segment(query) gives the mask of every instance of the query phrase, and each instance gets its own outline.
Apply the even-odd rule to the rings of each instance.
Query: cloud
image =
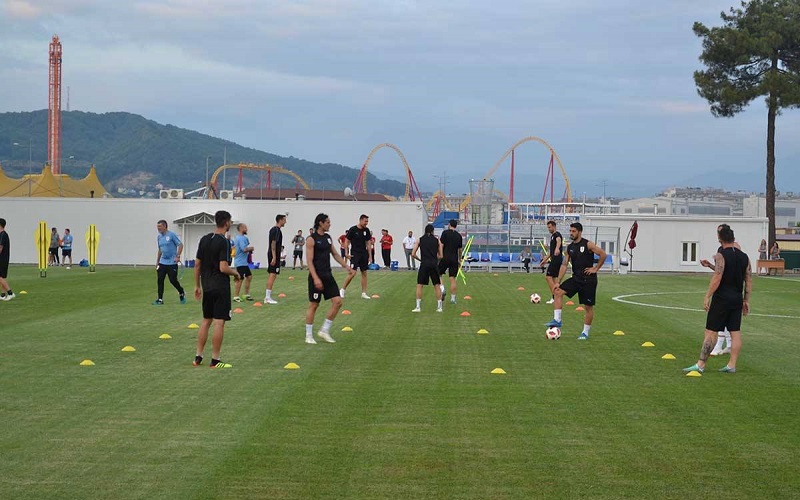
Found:
[[[6,0],[3,7],[5,11],[11,18],[18,19],[35,19],[42,13],[42,9],[40,6],[36,6],[31,2],[24,0]]]

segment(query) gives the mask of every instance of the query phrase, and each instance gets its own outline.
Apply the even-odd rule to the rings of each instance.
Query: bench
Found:
[[[783,259],[773,260],[767,260],[757,259],[757,271],[759,275],[761,269],[766,269],[767,273],[765,274],[767,275],[771,274],[771,270],[774,269],[776,270],[776,276],[779,269],[781,276],[783,276],[785,271],[785,262]]]

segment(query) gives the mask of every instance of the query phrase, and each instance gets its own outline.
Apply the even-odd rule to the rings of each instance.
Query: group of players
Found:
[[[345,235],[346,245],[337,253],[329,233],[331,222],[327,214],[319,213],[309,236],[304,240],[300,231],[293,239],[295,261],[305,250],[308,267],[308,307],[305,319],[305,343],[316,344],[313,332],[314,317],[323,298],[332,304],[317,335],[324,342],[335,343],[329,329],[341,307],[346,290],[360,270],[361,276],[361,298],[367,299],[369,248],[372,235],[368,227],[369,217],[363,213]],[[211,368],[226,368],[232,366],[219,358],[226,321],[230,320],[231,304],[230,276],[234,277],[236,285],[235,300],[240,302],[239,291],[244,282],[246,300],[252,300],[249,291],[252,275],[249,264],[253,250],[247,237],[247,226],[239,223],[237,236],[231,243],[226,236],[231,228],[231,215],[225,211],[215,213],[216,230],[200,239],[195,262],[195,298],[202,299],[203,321],[199,331],[194,366],[200,366],[210,330],[213,324]],[[702,372],[717,340],[717,332],[727,329],[731,336],[731,359],[722,372],[734,373],[741,346],[741,316],[748,313],[752,287],[749,259],[735,242],[732,228],[723,224],[716,229],[720,245],[713,264],[702,263],[714,271],[704,305],[708,313],[705,338],[698,363],[685,369]],[[570,224],[569,234],[570,242],[563,251],[563,237],[552,220],[546,224],[550,234],[549,251],[541,266],[547,265],[546,278],[552,297],[547,303],[553,305],[553,319],[545,326],[561,328],[563,297],[578,295],[579,302],[584,308],[583,329],[577,339],[589,340],[596,305],[597,274],[606,261],[606,253],[601,247],[583,237],[583,226],[578,221]],[[450,303],[456,304],[457,285],[456,280],[461,265],[463,240],[457,229],[458,220],[452,220],[438,239],[430,223],[412,249],[412,258],[420,262],[417,278],[415,314],[421,312],[423,287],[432,283],[437,301],[437,312],[442,312],[445,288],[439,277],[447,274],[450,279]],[[155,303],[162,303],[164,277],[168,276],[178,291],[181,302],[185,302],[184,292],[177,278],[177,267],[183,246],[175,234],[167,230],[166,221],[158,222],[158,275],[159,297]],[[280,213],[270,231],[268,254],[268,278],[265,303],[276,304],[271,296],[272,286],[281,268],[279,253],[282,246],[282,229],[287,217]],[[331,257],[348,272],[343,285],[339,287],[332,273]],[[573,276],[564,280],[569,265]],[[236,257],[231,266],[231,247]]]

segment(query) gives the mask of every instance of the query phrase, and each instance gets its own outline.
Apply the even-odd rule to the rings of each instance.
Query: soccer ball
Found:
[[[557,327],[551,327],[547,329],[545,334],[547,339],[552,340],[557,340],[561,337],[561,332],[559,328]]]
[[[541,299],[541,298],[538,294],[534,293],[530,296],[530,299],[531,303],[536,304],[540,303]]]

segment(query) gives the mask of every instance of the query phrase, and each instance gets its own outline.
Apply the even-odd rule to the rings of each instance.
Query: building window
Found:
[[[697,255],[697,242],[682,242],[682,264],[698,264]]]
[[[614,255],[615,253],[615,242],[611,241],[600,241],[599,244],[600,244],[600,248],[608,254]]]

